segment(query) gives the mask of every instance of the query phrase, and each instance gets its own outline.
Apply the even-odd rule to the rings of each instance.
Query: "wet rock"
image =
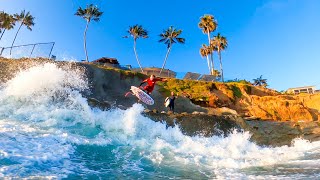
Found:
[[[281,122],[258,120],[251,119],[248,121],[246,121],[247,127],[241,126],[252,134],[251,140],[255,142],[260,145],[276,146],[291,145],[293,139],[300,137],[312,141],[316,141],[320,140],[320,125],[316,122],[293,122],[289,121],[285,122]]]
[[[168,111],[167,114],[170,115],[175,114],[171,111]]]
[[[195,115],[199,115],[201,113],[197,111],[195,111],[191,114]]]
[[[98,100],[94,98],[88,98],[87,100],[90,107],[98,108],[102,110],[107,110],[111,108],[111,107],[110,103],[109,103],[105,101],[101,102]]]
[[[128,108],[122,105],[118,105],[117,107],[122,110],[126,110]]]
[[[178,126],[184,134],[191,136],[199,135],[203,136],[208,137],[215,135],[223,135],[227,136],[230,133],[235,129],[241,130],[241,123],[244,123],[243,119],[238,119],[238,117],[232,116],[219,116],[203,114],[191,114],[183,113],[179,114],[165,113],[167,114],[155,113],[151,111],[149,113],[145,113],[145,115],[154,121],[158,122],[166,123],[167,126]]]

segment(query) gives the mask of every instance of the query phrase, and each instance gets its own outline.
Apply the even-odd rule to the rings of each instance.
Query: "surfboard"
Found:
[[[152,99],[149,95],[139,88],[134,86],[131,86],[131,89],[130,89],[135,96],[144,103],[148,105],[153,105],[154,103],[153,97]]]
[[[168,107],[170,103],[170,98],[168,96],[165,100],[165,104],[164,102],[165,107]]]

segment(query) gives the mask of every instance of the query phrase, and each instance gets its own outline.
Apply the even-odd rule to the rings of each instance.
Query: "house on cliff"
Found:
[[[300,87],[290,88],[285,92],[292,94],[298,94],[303,93],[314,94],[316,91],[315,86],[303,86],[305,87]]]
[[[173,71],[168,69],[163,69],[161,73],[161,75],[159,75],[161,70],[161,68],[153,67],[148,67],[146,68],[142,68],[144,72],[143,73],[147,75],[151,75],[153,74],[159,77],[164,77],[175,78],[176,76],[176,72]],[[134,68],[130,70],[137,72],[141,72],[141,69],[139,68]]]
[[[117,59],[115,58],[102,57],[100,58],[91,62],[95,63],[93,64],[97,64],[109,67],[123,69],[128,70],[128,68],[126,67],[121,66]]]

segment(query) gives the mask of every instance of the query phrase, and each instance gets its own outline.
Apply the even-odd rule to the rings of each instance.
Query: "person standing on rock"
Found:
[[[178,93],[176,97],[174,93],[175,92],[171,92],[171,96],[169,97],[168,98],[169,103],[168,108],[169,106],[170,111],[174,112],[174,102],[178,95]]]

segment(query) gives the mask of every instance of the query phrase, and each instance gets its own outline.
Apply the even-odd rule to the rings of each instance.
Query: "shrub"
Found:
[[[242,93],[239,87],[238,87],[234,85],[233,86],[232,84],[231,89],[233,92],[234,97],[242,98],[240,97],[242,97]]]

